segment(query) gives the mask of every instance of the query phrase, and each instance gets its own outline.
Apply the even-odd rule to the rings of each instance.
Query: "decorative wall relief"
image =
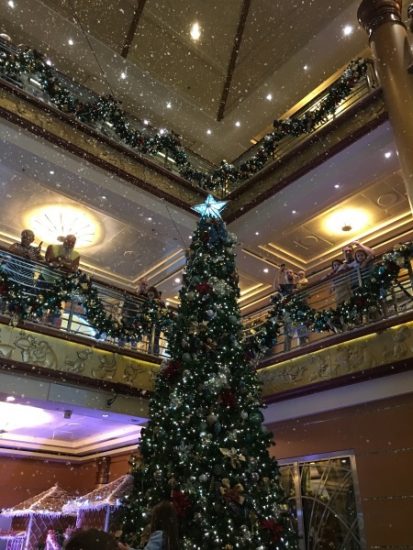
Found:
[[[149,391],[153,388],[155,376],[159,369],[159,364],[118,353],[112,353],[94,346],[90,346],[47,335],[42,335],[23,329],[17,329],[10,325],[2,325],[0,331],[0,359],[6,359],[50,370],[79,376],[79,384],[85,378],[90,378],[128,385],[140,390]]]
[[[32,335],[21,332],[19,337],[14,342],[16,348],[20,349],[21,355],[21,362],[28,363],[38,366],[42,366],[51,369],[56,369],[57,365],[57,358],[55,353],[46,340],[37,338]]]
[[[413,358],[413,322],[397,326],[333,346],[266,367],[258,372],[263,388],[264,397],[277,394],[294,389],[328,381],[340,377],[354,373],[355,374],[381,366],[389,365],[389,367],[402,360]],[[392,372],[398,372],[396,367]]]

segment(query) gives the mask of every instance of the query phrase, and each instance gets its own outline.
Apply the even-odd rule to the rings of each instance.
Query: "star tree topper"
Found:
[[[214,197],[210,193],[204,203],[198,204],[191,208],[195,211],[203,218],[216,218],[221,219],[221,212],[225,207],[229,201],[216,201]]]

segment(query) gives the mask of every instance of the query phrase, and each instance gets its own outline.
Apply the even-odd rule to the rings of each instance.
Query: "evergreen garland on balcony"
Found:
[[[27,87],[29,77],[34,78],[51,103],[61,111],[69,114],[81,122],[91,125],[103,133],[108,130],[116,134],[121,141],[139,153],[154,156],[161,152],[174,160],[181,176],[203,189],[211,191],[223,189],[227,186],[240,184],[259,172],[274,155],[280,141],[289,136],[296,137],[311,133],[332,115],[366,74],[367,70],[367,61],[358,59],[349,64],[340,79],[328,89],[327,94],[316,109],[307,112],[301,117],[274,121],[274,130],[266,135],[260,142],[256,153],[247,160],[236,166],[223,160],[213,172],[207,173],[194,168],[178,136],[172,132],[165,131],[149,136],[147,131],[134,128],[128,121],[126,112],[122,109],[120,101],[109,95],[86,102],[81,101],[65,84],[56,69],[47,62],[45,56],[33,48],[18,49],[16,53],[0,51],[0,77],[19,84],[23,89]]]
[[[307,304],[300,293],[284,296],[277,292],[272,298],[272,307],[268,314],[266,321],[261,325],[250,329],[248,336],[251,357],[259,357],[276,344],[286,317],[295,326],[304,325],[312,332],[342,331],[362,324],[365,316],[380,313],[382,308],[381,304],[387,293],[396,280],[401,269],[408,267],[413,256],[413,242],[407,242],[396,248],[391,252],[384,255],[380,263],[376,264],[369,277],[362,285],[354,290],[350,299],[338,307],[321,310],[315,310]]]
[[[96,337],[105,336],[127,342],[139,342],[143,336],[150,336],[153,328],[157,327],[162,331],[166,331],[172,321],[172,312],[159,301],[147,298],[143,300],[141,308],[132,320],[117,319],[111,314],[107,312],[98,292],[87,275],[79,271],[73,274],[68,274],[46,288],[35,290],[35,295],[24,292],[20,284],[12,280],[4,270],[0,270],[0,298],[5,304],[6,308],[16,322],[27,320],[37,321],[54,317],[60,317],[62,309],[63,302],[71,301],[75,295],[80,297],[85,310],[84,315],[91,327],[96,330]]]

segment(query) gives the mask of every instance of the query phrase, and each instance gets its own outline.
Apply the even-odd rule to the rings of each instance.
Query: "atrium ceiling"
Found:
[[[231,0],[207,2],[200,0],[121,0],[110,3],[100,0],[14,0],[1,6],[1,32],[8,33],[14,42],[23,42],[46,53],[59,70],[99,93],[109,93],[122,100],[126,110],[158,127],[165,127],[181,135],[185,144],[205,158],[215,163],[225,158],[232,161],[250,147],[253,139],[310,92],[366,49],[367,42],[365,34],[357,25],[356,16],[358,1],[338,0],[314,0],[306,2],[278,0]],[[197,42],[191,39],[190,30],[193,22],[199,22],[202,34]]]

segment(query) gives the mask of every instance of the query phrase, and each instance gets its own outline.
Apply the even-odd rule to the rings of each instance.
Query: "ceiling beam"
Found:
[[[252,0],[243,0],[243,2],[237,29],[235,37],[230,59],[228,65],[226,77],[217,114],[217,121],[221,121],[223,118],[230,90],[235,67],[241,44],[247,18]]]
[[[139,23],[142,14],[147,0],[137,0],[134,11],[133,17],[130,25],[122,48],[121,55],[122,57],[126,58],[128,55],[130,47],[131,46]]]

